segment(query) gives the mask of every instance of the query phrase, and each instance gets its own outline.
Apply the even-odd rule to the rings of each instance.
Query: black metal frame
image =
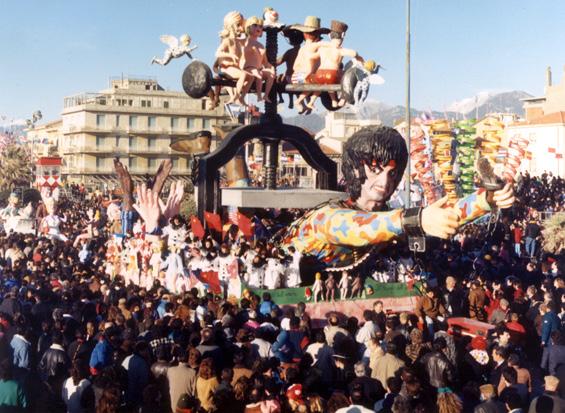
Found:
[[[232,159],[245,144],[253,139],[261,139],[264,149],[263,167],[265,168],[265,188],[270,189],[276,189],[276,181],[278,158],[278,149],[281,141],[286,141],[292,144],[299,152],[307,163],[318,172],[316,185],[318,189],[337,190],[337,164],[324,154],[319,146],[309,133],[299,127],[283,123],[281,118],[277,113],[277,82],[275,81],[269,97],[271,102],[265,102],[265,113],[261,118],[259,124],[242,126],[229,133],[214,152],[199,158],[197,183],[198,189],[198,216],[204,222],[204,211],[211,211],[218,213],[222,207],[219,183],[219,169]],[[265,29],[266,33],[266,51],[269,62],[276,68],[276,61],[278,45],[278,34],[280,28],[270,27]],[[197,79],[194,85],[210,85],[213,80],[210,69],[205,67],[202,72],[197,71],[202,78]],[[191,70],[187,69],[183,75],[183,87],[191,84]],[[203,89],[199,89],[197,93],[208,93]],[[330,90],[341,88],[337,85]]]

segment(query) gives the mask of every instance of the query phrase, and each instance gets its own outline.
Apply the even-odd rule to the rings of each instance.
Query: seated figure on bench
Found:
[[[257,39],[263,35],[263,20],[255,16],[246,19],[245,28],[247,39],[243,48],[240,66],[243,68],[244,75],[239,78],[236,87],[236,93],[239,97],[240,101],[244,104],[243,100],[254,81],[256,89],[257,100],[262,101],[263,81],[265,81],[265,89],[264,100],[270,103],[269,95],[275,79],[274,67],[268,62],[265,48]]]
[[[342,73],[342,62],[344,57],[352,57],[363,64],[363,58],[359,56],[355,50],[343,48],[342,45],[348,25],[340,21],[332,20],[331,24],[330,41],[321,43],[319,48],[320,64],[312,79],[312,83],[319,84],[340,84]],[[336,92],[329,92],[333,107],[337,108],[342,106],[346,103],[343,99],[338,102]],[[321,92],[315,92],[307,105],[310,109],[314,109],[314,103]]]
[[[215,54],[216,60],[213,66],[213,70],[220,76],[230,79],[237,80],[245,76],[245,72],[240,68],[240,61],[244,45],[246,41],[244,33],[244,19],[241,13],[237,11],[230,11],[224,18],[224,27],[220,34],[221,42]],[[212,101],[212,109],[218,106],[221,88],[218,84],[213,91],[210,92],[210,97]],[[235,88],[227,88],[230,98],[228,103],[232,103],[241,100]]]
[[[300,30],[304,35],[305,42],[298,52],[293,66],[292,83],[297,84],[312,83],[313,75],[316,71],[319,65],[319,55],[318,50],[321,44],[320,39],[322,34],[327,34],[330,29],[321,28],[320,18],[313,16],[308,16],[305,20],[305,25],[298,24],[290,26],[290,29]],[[299,113],[310,113],[311,109],[306,106],[303,102],[311,93],[303,91],[295,103],[300,107]]]

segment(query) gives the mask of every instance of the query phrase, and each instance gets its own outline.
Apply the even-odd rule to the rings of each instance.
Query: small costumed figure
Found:
[[[154,281],[158,279],[162,260],[162,245],[159,243],[153,243],[151,246],[151,250],[152,254],[149,260],[150,271],[149,271],[147,279],[146,284],[152,286]]]
[[[137,239],[132,238],[128,240],[126,249],[127,253],[127,265],[125,277],[126,281],[126,284],[132,283],[135,285],[139,285],[139,265],[138,258],[139,248],[137,244]]]
[[[359,274],[357,274],[354,279],[352,285],[352,289],[351,298],[356,298],[361,296],[363,292],[364,288],[364,282],[362,276]]]
[[[236,258],[231,252],[229,246],[226,244],[221,244],[217,259],[218,276],[222,290],[225,297],[227,293],[230,276],[230,266]]]
[[[174,36],[170,35],[161,35],[160,38],[161,42],[170,47],[164,52],[164,55],[162,59],[155,57],[152,59],[151,64],[156,63],[163,66],[168,64],[173,58],[178,58],[187,55],[191,59],[193,59],[191,52],[195,50],[199,46],[189,47],[191,42],[191,37],[187,34],[182,34],[178,39]]]
[[[325,280],[326,295],[325,297],[326,301],[335,301],[335,292],[336,282],[333,273],[330,272],[326,281]]]
[[[287,268],[286,275],[286,286],[289,288],[294,288],[300,286],[301,282],[300,269],[300,262],[302,255],[295,247],[291,246],[288,249],[289,254],[291,254],[292,261]]]
[[[281,284],[282,277],[284,273],[284,267],[277,256],[267,259],[267,266],[265,270],[265,287],[270,290],[280,288]]]
[[[338,286],[340,290],[340,297],[343,301],[343,299],[347,299],[351,277],[347,271],[343,271],[342,274],[341,278],[339,282]]]
[[[317,272],[315,275],[315,281],[312,287],[312,293],[314,298],[314,302],[318,302],[318,297],[323,300],[324,294],[324,286],[323,282],[321,278],[321,273]]]
[[[254,288],[264,288],[265,268],[265,264],[263,260],[260,256],[256,255],[253,259],[252,264],[247,274],[247,278],[246,280],[249,287]]]
[[[268,62],[265,47],[257,40],[263,35],[263,20],[253,15],[245,21],[245,30],[248,37],[245,43],[241,60],[241,66],[245,72],[245,76],[239,79],[236,86],[236,92],[242,101],[254,81],[255,84],[258,101],[271,102],[269,98],[270,91],[274,82],[275,74],[273,66]],[[263,82],[265,82],[265,93],[263,97]]]
[[[61,233],[59,228],[62,222],[66,222],[66,218],[62,218],[56,215],[57,209],[55,200],[52,196],[44,199],[44,203],[46,207],[48,215],[44,217],[40,225],[40,226],[49,239],[56,240],[65,242],[69,239]]]
[[[168,290],[172,292],[176,292],[176,287],[177,277],[183,276],[184,272],[184,268],[183,264],[182,259],[179,253],[179,248],[175,246],[169,246],[169,254],[166,259],[162,264],[161,269],[166,269],[165,276],[165,285]]]

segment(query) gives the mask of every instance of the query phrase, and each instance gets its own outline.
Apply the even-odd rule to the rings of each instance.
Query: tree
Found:
[[[12,143],[3,148],[2,154],[0,156],[0,190],[11,190],[18,186],[28,186],[33,179],[31,156],[22,146]]]

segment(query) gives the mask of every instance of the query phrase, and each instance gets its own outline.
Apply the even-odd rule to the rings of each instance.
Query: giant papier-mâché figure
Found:
[[[484,215],[495,208],[508,208],[514,203],[514,193],[511,185],[507,184],[503,189],[493,192],[480,189],[448,206],[446,197],[424,208],[414,208],[389,210],[386,204],[401,181],[408,158],[408,153],[404,139],[395,129],[380,126],[363,128],[351,136],[344,145],[342,157],[342,170],[349,195],[348,199],[328,202],[308,212],[288,227],[279,239],[283,247],[293,246],[303,254],[309,254],[327,271],[341,271],[353,268],[362,263],[377,250],[396,238],[408,235],[419,236],[425,235],[446,238],[456,233],[459,227]]]

